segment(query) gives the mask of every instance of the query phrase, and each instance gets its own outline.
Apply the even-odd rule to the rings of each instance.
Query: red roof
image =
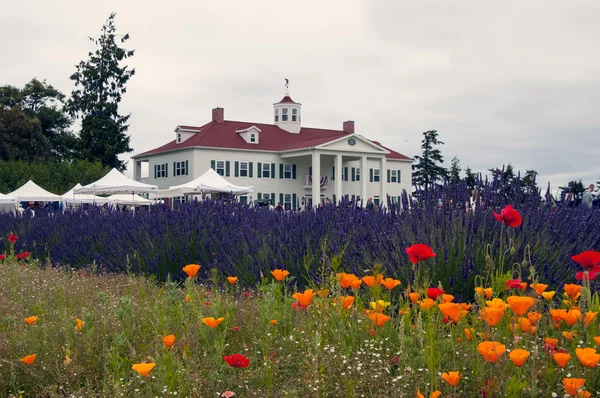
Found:
[[[296,149],[311,148],[348,135],[345,131],[310,128],[302,128],[298,134],[289,133],[275,125],[268,124],[232,121],[225,121],[221,123],[212,121],[200,127],[179,125],[179,128],[187,130],[198,131],[192,137],[180,143],[174,140],[162,146],[135,156],[136,157],[192,147],[202,147],[272,151],[276,152]],[[261,130],[259,136],[259,143],[255,144],[246,142],[236,131],[245,129],[255,126]],[[386,157],[390,159],[411,160],[410,158],[387,148],[376,142],[371,141],[391,152]]]
[[[298,104],[292,100],[290,96],[286,95],[287,96],[284,96],[282,100],[278,103],[289,103]]]

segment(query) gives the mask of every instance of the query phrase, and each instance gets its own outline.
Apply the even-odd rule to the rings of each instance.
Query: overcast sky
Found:
[[[303,104],[303,126],[340,129],[344,120],[355,120],[357,132],[411,157],[419,153],[423,130],[438,129],[447,164],[454,155],[477,172],[510,162],[519,170],[536,169],[543,184],[550,180],[554,188],[576,177],[588,184],[600,180],[600,1],[526,0],[504,1],[398,1],[359,0],[247,1],[37,1],[4,2],[0,16],[0,35],[3,39],[0,61],[0,84],[23,85],[34,76],[47,81],[68,95],[74,87],[68,78],[93,47],[86,37],[97,34],[111,11],[117,12],[118,31],[132,35],[126,46],[137,52],[130,62],[137,74],[131,79],[120,111],[131,114],[129,131],[134,155],[174,139],[173,129],[179,124],[202,125],[210,120],[212,107],[225,107],[225,119],[272,123],[272,103],[283,97],[283,77],[290,78],[292,99]]]

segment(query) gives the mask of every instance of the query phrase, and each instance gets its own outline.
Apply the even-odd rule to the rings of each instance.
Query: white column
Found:
[[[337,154],[336,156],[335,154],[335,189],[336,199],[338,202],[341,200],[343,192],[342,189],[343,180],[342,167],[342,156],[341,154]]]
[[[368,197],[367,189],[367,185],[369,177],[369,171],[367,168],[367,158],[366,156],[362,156],[360,160],[360,167],[361,189],[361,198],[363,202],[363,204],[366,204]]]
[[[139,181],[141,178],[141,163],[134,159],[131,160],[131,161],[133,168],[133,177],[134,179]]]
[[[387,176],[386,159],[385,155],[381,158],[380,163],[380,207],[383,206],[387,206],[387,189],[386,191],[387,185]]]
[[[320,200],[320,166],[321,168],[320,161],[320,154],[315,151],[312,154],[312,201],[313,207],[318,207]]]

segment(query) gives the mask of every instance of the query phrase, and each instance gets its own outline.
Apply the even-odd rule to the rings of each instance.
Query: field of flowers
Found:
[[[571,253],[563,267],[572,271],[566,284],[547,283],[545,269],[532,262],[532,249],[524,245],[521,262],[514,263],[516,232],[527,225],[526,219],[510,205],[491,215],[498,240],[489,242],[481,273],[472,276],[474,288],[459,299],[450,286],[432,278],[434,268],[430,265],[448,249],[425,241],[412,243],[393,254],[411,270],[406,278],[394,278],[382,263],[374,262],[358,270],[344,265],[343,256],[320,259],[309,280],[299,281],[284,267],[270,267],[253,287],[242,284],[237,274],[192,263],[180,267],[176,275],[184,281],[168,280],[164,282],[130,273],[105,273],[95,267],[78,270],[30,261],[31,253],[16,249],[24,239],[12,233],[6,237],[8,249],[0,265],[0,313],[0,395],[11,396],[233,397],[503,397],[588,397],[600,395],[600,359],[599,294],[591,285],[600,272],[600,252],[589,250]]]

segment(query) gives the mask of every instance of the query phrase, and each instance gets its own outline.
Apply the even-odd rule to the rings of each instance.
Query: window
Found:
[[[288,119],[288,108],[283,108],[282,111],[282,118],[281,120],[283,121],[287,121]]]
[[[248,202],[248,196],[239,196],[239,202],[242,204],[247,204]]]
[[[373,182],[379,182],[380,180],[380,170],[378,169],[373,169]]]
[[[240,171],[240,177],[248,177],[248,162],[240,162],[240,168],[239,173]]]
[[[284,178],[287,179],[291,179],[292,177],[292,165],[290,164],[284,164]]]
[[[360,168],[356,168],[355,175],[355,181],[360,181]]]
[[[263,163],[262,166],[262,177],[265,178],[269,178],[271,177],[270,170],[271,172],[270,163]]]
[[[263,193],[261,197],[264,200],[270,200],[271,198],[271,194],[269,193]]]
[[[394,183],[398,182],[397,175],[397,170],[391,170],[391,182]]]
[[[188,161],[178,161],[174,162],[174,176],[181,176],[188,175]]]
[[[277,109],[275,109],[275,122],[278,122],[279,116],[279,110]]]
[[[158,164],[154,167],[156,167],[156,173],[155,178],[166,178],[168,177],[167,172],[167,163],[162,163],[164,164]]]
[[[285,194],[284,197],[284,201],[283,205],[285,210],[291,210],[292,206],[292,195],[290,194]]]
[[[256,141],[256,135],[255,133],[251,133],[250,136],[250,141],[251,143],[255,143]]]
[[[216,171],[219,175],[224,176],[225,174],[225,162],[223,161],[216,161]]]
[[[292,110],[292,121],[296,122],[297,120],[297,113],[298,109],[294,108]]]
[[[180,143],[181,141],[181,133],[177,133],[177,143]]]
[[[380,205],[380,198],[379,196],[375,196],[374,199],[374,204],[378,206]]]

